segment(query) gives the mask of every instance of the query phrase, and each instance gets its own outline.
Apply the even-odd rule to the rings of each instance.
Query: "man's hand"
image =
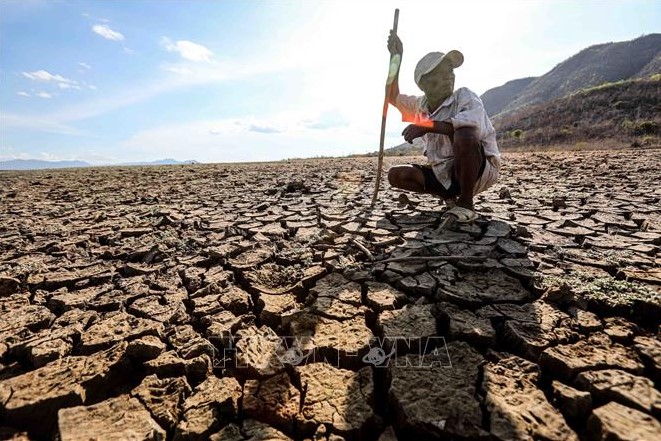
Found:
[[[422,136],[429,132],[429,128],[412,124],[411,124],[406,127],[402,133],[406,141],[412,144],[413,140]]]
[[[388,38],[388,42],[387,46],[389,51],[392,56],[397,54],[401,56],[403,53],[403,45],[400,39],[397,34],[390,30],[390,35]]]

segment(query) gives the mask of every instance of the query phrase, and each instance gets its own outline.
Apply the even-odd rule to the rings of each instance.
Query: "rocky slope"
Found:
[[[536,77],[528,77],[526,78],[518,79],[509,81],[503,85],[489,90],[487,91],[480,97],[482,100],[488,115],[492,117],[499,113],[511,102],[516,99],[521,92],[532,82],[538,78]]]
[[[565,97],[525,108],[521,110],[500,114],[492,119],[497,131],[499,147],[506,149],[522,146],[529,148],[537,146],[562,145],[579,148],[582,144],[622,145],[647,146],[661,144],[661,74],[655,77],[604,84],[600,86],[583,90]]]
[[[600,44],[589,47],[559,64],[547,73],[534,79],[520,89],[513,87],[514,82],[510,81],[504,85],[487,91],[482,96],[486,108],[492,110],[491,117],[499,113],[506,113],[517,110],[521,110],[528,106],[540,104],[556,98],[560,98],[577,91],[605,83],[650,76],[661,72],[658,68],[661,55],[661,34],[648,34],[630,41]],[[515,82],[526,82],[522,79]]]

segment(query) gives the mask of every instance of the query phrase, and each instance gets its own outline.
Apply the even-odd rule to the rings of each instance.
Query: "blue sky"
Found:
[[[259,161],[377,151],[388,58],[386,41],[395,7],[400,7],[399,34],[405,46],[399,85],[403,93],[420,94],[412,79],[416,61],[429,51],[460,49],[467,60],[456,72],[456,87],[467,86],[480,94],[515,78],[542,75],[573,54],[592,44],[633,39],[643,34],[661,32],[661,8],[658,1],[437,1],[415,2],[362,1],[254,1],[96,0],[90,1],[0,0],[0,158],[79,159],[98,164],[167,158],[194,159],[205,162]],[[390,108],[386,146],[403,143],[400,133],[405,126],[395,108]]]

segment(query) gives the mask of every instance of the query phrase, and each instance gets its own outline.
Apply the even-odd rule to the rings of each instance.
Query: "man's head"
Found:
[[[452,50],[446,54],[439,52],[432,52],[424,56],[418,63],[415,70],[415,79],[416,83],[425,94],[430,102],[438,105],[453,93],[454,89],[454,74],[453,69],[459,67],[463,62],[464,58],[460,51]]]

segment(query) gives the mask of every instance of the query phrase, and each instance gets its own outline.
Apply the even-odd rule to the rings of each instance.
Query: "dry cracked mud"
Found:
[[[0,173],[0,439],[289,440],[500,439],[661,440],[661,265],[661,173],[656,150],[614,150],[610,151],[505,154],[501,181],[475,201],[482,218],[473,225],[438,231],[443,207],[435,197],[402,193],[384,183],[375,208],[369,206],[375,173],[375,159],[332,159],[253,164],[105,168]],[[387,166],[410,158],[386,158]]]

